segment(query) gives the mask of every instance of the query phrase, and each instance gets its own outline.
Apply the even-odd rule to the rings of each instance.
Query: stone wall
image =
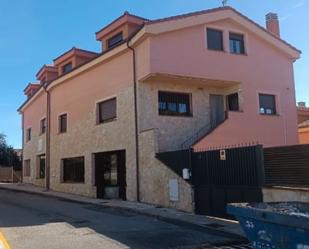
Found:
[[[96,197],[96,189],[94,185],[94,153],[105,152],[119,150],[126,150],[126,167],[127,199],[132,201],[136,200],[136,179],[135,175],[136,169],[135,152],[133,94],[133,87],[131,87],[117,94],[117,119],[110,122],[99,124],[96,123],[96,114],[95,99],[93,99],[93,109],[88,112],[83,114],[83,118],[74,123],[70,123],[70,113],[68,113],[68,128],[66,133],[60,134],[51,135],[51,188],[58,191],[72,193],[92,197]],[[61,160],[66,158],[79,157],[84,155],[85,161],[85,183],[62,183],[62,177]]]
[[[309,188],[301,188],[281,187],[270,187],[268,188],[263,188],[263,198],[264,202],[277,202],[284,201],[282,202],[290,201],[305,202],[309,202]]]
[[[209,98],[210,94],[220,94],[225,95],[234,92],[240,92],[240,102],[242,106],[242,95],[240,91],[240,86],[236,85],[228,88],[212,88],[201,82],[195,84],[184,81],[178,84],[169,81],[153,80],[155,81],[140,83],[139,86],[139,105],[140,127],[141,132],[145,130],[154,129],[158,130],[158,151],[169,151],[181,149],[180,145],[203,127],[209,125],[210,121],[210,111]],[[166,91],[184,93],[189,93],[192,97],[191,102],[193,115],[189,117],[158,115],[158,91]]]
[[[24,140],[25,142],[23,152],[23,166],[25,161],[26,160],[30,160],[30,176],[23,176],[23,182],[28,183],[30,183],[43,187],[45,186],[45,179],[40,179],[39,176],[39,163],[38,156],[45,154],[46,140],[46,135],[44,134],[40,135],[35,129],[32,129],[31,140],[29,141]],[[26,133],[23,134],[26,135]]]
[[[189,212],[193,212],[194,208],[193,197],[193,193],[191,185],[184,180],[171,170],[165,165],[161,162],[155,158],[155,156],[157,145],[156,140],[157,142],[157,133],[155,129],[142,132],[139,137],[140,139],[140,191],[141,201],[147,203],[157,204],[166,207],[171,207]],[[178,190],[178,200],[176,201],[171,200],[169,192],[169,180],[177,180]]]

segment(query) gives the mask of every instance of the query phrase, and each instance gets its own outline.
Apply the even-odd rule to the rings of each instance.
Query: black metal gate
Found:
[[[238,202],[257,202],[262,201],[262,186],[264,182],[263,161],[263,149],[261,145],[254,146],[211,151],[195,152],[192,153],[192,169],[193,183],[195,198],[195,210],[197,214],[208,215],[227,218],[226,209],[227,203]]]

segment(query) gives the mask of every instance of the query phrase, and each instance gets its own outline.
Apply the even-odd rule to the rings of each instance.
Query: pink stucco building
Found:
[[[24,181],[61,191],[99,198],[123,198],[174,207],[192,212],[194,202],[190,185],[155,158],[155,153],[193,147],[198,149],[218,146],[257,142],[265,146],[288,145],[298,143],[293,64],[301,52],[280,38],[278,16],[272,13],[267,15],[267,30],[229,6],[224,7],[156,20],[149,20],[126,13],[96,33],[96,38],[103,46],[100,54],[74,48],[55,59],[53,65],[44,65],[36,75],[38,82],[29,84],[25,91],[28,98],[19,110],[23,119]],[[172,178],[177,181],[177,198],[170,198],[169,182]]]

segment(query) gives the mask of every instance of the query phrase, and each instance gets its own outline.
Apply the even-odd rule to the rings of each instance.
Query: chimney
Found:
[[[302,101],[303,102],[298,102],[298,107],[304,107],[305,108],[306,107],[306,103]]]
[[[268,13],[266,16],[266,24],[267,30],[274,34],[275,35],[279,37],[280,37],[280,29],[278,15],[275,13]]]

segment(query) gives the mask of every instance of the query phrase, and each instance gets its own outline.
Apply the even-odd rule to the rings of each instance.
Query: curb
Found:
[[[204,225],[197,224],[192,222],[164,216],[165,215],[156,214],[145,211],[132,208],[129,207],[111,206],[103,204],[99,204],[80,200],[76,200],[72,198],[54,195],[47,191],[45,192],[38,192],[29,190],[19,189],[8,188],[0,185],[0,189],[8,191],[15,192],[23,193],[45,197],[54,198],[63,201],[81,204],[85,204],[92,205],[97,207],[101,207],[120,210],[124,210],[133,213],[146,216],[155,218],[162,221],[170,223],[176,225],[182,225],[192,229],[218,236],[223,236],[232,240],[232,242],[239,243],[237,242],[244,243],[249,242],[246,238],[238,234],[233,233],[226,231],[208,227]]]

